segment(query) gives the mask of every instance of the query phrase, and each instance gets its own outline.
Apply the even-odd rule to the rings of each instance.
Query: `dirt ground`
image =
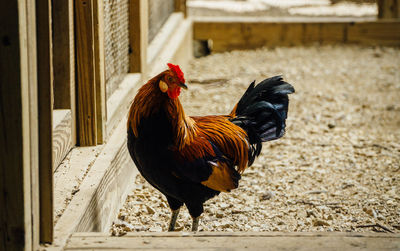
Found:
[[[200,226],[200,231],[337,231],[363,232],[367,231],[400,232],[400,49],[351,46],[313,46],[286,48],[264,49],[217,54],[194,60],[185,76],[189,81],[189,90],[182,93],[181,98],[187,115],[228,114],[251,81],[282,74],[287,81],[295,86],[296,93],[290,96],[290,106],[285,136],[279,140],[265,143],[262,153],[253,166],[248,168],[244,173],[238,189],[207,201]],[[165,198],[138,175],[135,188],[128,197],[111,230],[113,234],[119,235],[127,231],[166,231],[170,214]],[[191,219],[185,207],[179,216],[177,230],[190,231]]]

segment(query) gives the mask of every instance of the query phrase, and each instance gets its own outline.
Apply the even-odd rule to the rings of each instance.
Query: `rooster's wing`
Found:
[[[191,117],[196,123],[197,129],[197,133],[193,141],[189,144],[185,145],[182,149],[174,151],[174,157],[177,164],[173,171],[174,175],[182,179],[188,179],[193,182],[200,183],[216,191],[229,191],[237,187],[241,176],[235,168],[238,165],[238,170],[242,170],[243,163],[247,164],[248,150],[247,136],[243,130],[239,127],[230,122],[226,116],[208,116],[204,117]]]

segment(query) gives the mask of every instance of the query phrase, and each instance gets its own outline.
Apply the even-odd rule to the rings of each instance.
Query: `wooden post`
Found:
[[[37,208],[32,206],[36,189],[32,187],[31,178],[31,171],[37,171],[37,154],[37,144],[33,150],[31,143],[37,142],[37,130],[32,130],[38,125],[32,125],[38,114],[32,114],[36,109],[30,109],[30,105],[37,106],[36,99],[31,100],[30,85],[36,85],[36,73],[35,68],[36,62],[35,53],[30,53],[36,50],[35,46],[36,34],[29,29],[35,25],[35,6],[25,0],[17,1],[1,1],[0,6],[0,112],[0,199],[0,250],[32,250],[38,247],[38,239],[32,231],[38,225],[35,218]]]
[[[400,18],[400,0],[378,0],[377,5],[378,3],[378,18],[382,19],[391,18]]]
[[[51,9],[51,0],[37,0],[36,3],[37,59],[38,83],[38,105],[39,127],[39,168],[40,202],[40,242],[53,242],[53,172],[52,129],[53,89],[52,44]]]
[[[105,59],[104,36],[104,10],[103,1],[93,1],[93,7],[94,29],[94,51],[95,73],[96,103],[96,111],[97,133],[97,144],[101,144],[104,143],[106,134],[106,123],[107,119],[106,114],[106,108],[105,67]]]
[[[175,12],[183,12],[185,19],[187,16],[187,11],[186,4],[186,0],[175,0]]]
[[[77,94],[78,126],[79,135],[78,139],[81,146],[85,146],[96,145],[97,141],[97,127],[96,104],[95,66],[94,59],[94,54],[93,41],[94,37],[93,30],[93,4],[92,0],[76,0],[75,5],[76,42],[77,68]]]
[[[52,11],[53,21],[52,19],[53,31],[53,53],[54,75],[54,109],[71,109],[71,81],[74,81],[74,76],[70,73],[74,67],[73,63],[71,59],[74,54],[73,48],[71,48],[70,37],[74,34],[70,34],[70,26],[73,26],[73,20],[70,19],[70,9],[69,11],[70,0],[63,0],[59,1],[53,1]]]
[[[40,236],[40,204],[39,157],[39,140],[38,129],[39,125],[38,114],[38,102],[37,69],[37,54],[36,31],[36,18],[35,1],[26,1],[27,5],[27,20],[28,42],[28,54],[29,76],[29,98],[30,120],[29,122],[30,126],[30,159],[31,181],[31,204],[32,226],[32,250],[39,250]]]
[[[74,4],[73,0],[52,1],[53,4],[52,9],[53,18],[52,22],[53,26],[53,55],[54,77],[54,109],[71,109],[71,137],[72,141],[70,147],[76,144],[75,107],[75,64],[74,15],[73,8]]]
[[[147,57],[148,35],[148,4],[147,0],[130,0],[129,5],[129,32],[130,58],[130,62],[129,73],[136,73],[140,72],[144,75],[146,75],[147,69]]]

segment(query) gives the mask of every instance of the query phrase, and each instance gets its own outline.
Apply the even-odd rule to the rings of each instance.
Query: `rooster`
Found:
[[[229,115],[189,117],[185,113],[179,99],[181,88],[187,89],[183,73],[178,65],[168,64],[169,69],[162,72],[151,79],[140,88],[130,108],[127,125],[128,133],[127,146],[131,156],[142,176],[153,186],[165,195],[172,213],[168,231],[174,231],[175,225],[181,206],[185,204],[193,220],[192,225],[192,231],[198,231],[199,218],[203,211],[203,203],[221,192],[227,192],[238,187],[239,181],[244,170],[253,163],[256,157],[260,154],[263,142],[283,137],[288,110],[288,94],[294,93],[294,88],[279,76],[266,79],[256,85],[254,80]]]

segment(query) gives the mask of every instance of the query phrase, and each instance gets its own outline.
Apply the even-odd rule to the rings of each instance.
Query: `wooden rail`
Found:
[[[266,46],[290,46],[315,43],[353,43],[371,45],[379,45],[400,46],[400,20],[393,19],[381,20],[377,20],[373,18],[365,19],[341,18],[273,18],[239,17],[224,17],[222,18],[198,18],[194,19],[194,39],[199,40],[206,40],[211,39],[213,43],[212,51],[217,52],[228,51],[238,49],[251,49]]]
[[[98,233],[75,233],[71,238],[65,250],[94,250],[98,249],[111,250],[127,250],[135,247],[135,250],[224,250],[326,250],[398,250],[400,247],[400,235],[384,234],[337,233],[298,233],[252,232],[230,233],[188,233],[183,232],[179,233],[158,233],[140,234],[130,233],[121,237],[112,237],[109,235]]]

